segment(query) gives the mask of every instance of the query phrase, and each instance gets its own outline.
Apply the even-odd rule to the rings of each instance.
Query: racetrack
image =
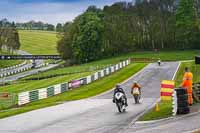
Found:
[[[177,68],[179,64],[178,62],[166,62],[159,67],[156,63],[150,64],[146,67],[140,72],[136,75],[132,77],[123,84],[123,88],[125,89],[128,99],[129,106],[126,113],[118,113],[117,110],[116,105],[112,103],[112,99],[113,91],[109,91],[105,93],[95,97],[87,99],[77,101],[67,102],[63,104],[55,106],[33,111],[15,116],[3,119],[0,120],[0,132],[3,133],[66,133],[116,133],[125,131],[127,126],[144,111],[155,103],[159,97],[160,91],[160,82],[164,79],[172,79]],[[133,102],[133,99],[130,93],[130,88],[132,84],[135,80],[141,84],[142,88],[142,104],[135,105]]]

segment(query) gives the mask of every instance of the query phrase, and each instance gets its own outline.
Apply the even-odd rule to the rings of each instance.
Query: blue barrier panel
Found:
[[[54,96],[54,87],[50,87],[48,88],[47,89],[47,97]]]
[[[34,91],[29,92],[29,96],[30,102],[36,101],[39,100],[39,91],[38,90],[34,90]]]
[[[91,75],[91,81],[94,81],[94,75]]]
[[[68,89],[68,84],[67,83],[63,83],[62,85],[61,83],[61,93],[66,92]]]

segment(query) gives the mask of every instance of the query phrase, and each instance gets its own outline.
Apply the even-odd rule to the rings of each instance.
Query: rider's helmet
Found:
[[[121,86],[121,84],[116,84],[116,88],[120,88]]]
[[[137,81],[133,81],[133,84],[137,84]]]

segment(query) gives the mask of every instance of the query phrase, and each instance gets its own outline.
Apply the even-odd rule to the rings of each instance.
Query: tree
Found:
[[[47,31],[54,31],[55,29],[54,25],[50,24],[48,24],[47,27]]]
[[[8,50],[6,51],[11,53],[15,50],[18,50],[20,48],[20,44],[18,32],[13,21],[11,24],[7,19],[4,19],[0,21],[1,25],[0,26],[0,48],[1,52],[3,50],[5,50],[3,51]]]
[[[92,12],[87,12],[78,18],[77,17],[78,25],[78,26],[80,30],[77,36],[74,40],[73,44],[75,56],[77,60],[81,63],[87,62],[88,61],[92,61],[101,57],[102,47],[102,40],[103,30],[103,26],[101,18],[99,18],[97,14]]]
[[[188,47],[189,47],[190,44],[194,34],[193,33],[193,29],[195,29],[196,22],[197,18],[197,11],[195,9],[195,4],[194,0],[180,0],[179,6],[177,11],[176,14],[176,38],[179,44],[183,46],[181,47],[184,49]]]
[[[61,23],[58,23],[56,26],[56,31],[58,32],[62,32],[63,31],[63,27]]]
[[[64,59],[69,61],[69,59],[71,63],[83,63],[101,58],[102,47],[102,43],[103,27],[102,19],[98,17],[97,13],[91,12],[85,12],[85,13],[77,17],[72,24],[69,24],[67,29],[63,36],[59,42],[57,48],[61,55]]]

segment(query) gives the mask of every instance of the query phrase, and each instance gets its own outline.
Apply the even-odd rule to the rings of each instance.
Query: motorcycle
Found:
[[[137,104],[141,103],[139,102],[140,98],[140,95],[138,94],[133,94],[134,100],[135,98],[135,103]]]
[[[115,95],[115,102],[119,112],[125,112],[126,110],[125,99],[125,95],[123,93],[119,92],[118,91]]]
[[[141,95],[138,88],[134,88],[133,92],[131,92],[134,98],[135,102],[135,104],[139,104],[141,102],[139,102],[141,98]]]
[[[160,67],[161,65],[161,61],[159,59],[158,64]]]

